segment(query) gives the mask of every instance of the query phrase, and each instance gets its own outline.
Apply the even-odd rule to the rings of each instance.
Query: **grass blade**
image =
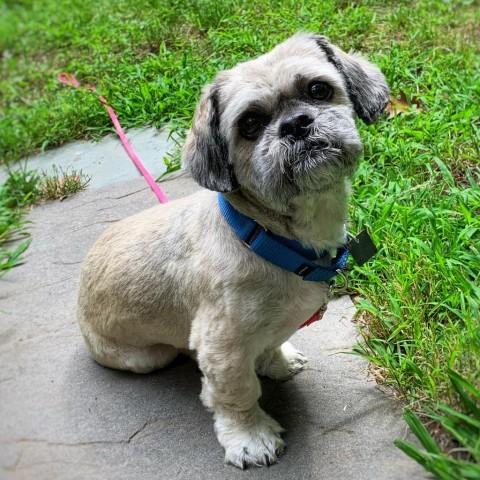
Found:
[[[427,451],[427,452],[439,454],[441,453],[436,443],[423,425],[413,412],[407,409],[403,416],[405,420],[415,435]]]

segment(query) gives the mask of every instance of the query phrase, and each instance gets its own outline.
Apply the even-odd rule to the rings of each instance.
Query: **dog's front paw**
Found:
[[[246,412],[223,412],[215,415],[215,430],[219,441],[225,450],[225,462],[245,470],[250,466],[269,466],[276,462],[285,449],[285,444],[280,435],[284,430],[277,422],[257,406]]]
[[[261,355],[257,361],[257,373],[275,380],[287,380],[302,370],[307,361],[306,357],[288,342],[285,342],[279,347],[268,351]]]

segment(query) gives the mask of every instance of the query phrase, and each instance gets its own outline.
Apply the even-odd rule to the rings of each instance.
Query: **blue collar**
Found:
[[[315,261],[325,257],[328,251],[319,256],[313,248],[307,248],[299,242],[272,233],[266,230],[255,221],[236,210],[226,199],[223,195],[219,193],[218,200],[220,209],[228,223],[237,234],[246,246],[258,255],[279,267],[300,276],[304,280],[322,282],[329,281],[346,266],[349,254],[349,250],[345,247],[339,248],[336,256],[327,267],[318,265]]]

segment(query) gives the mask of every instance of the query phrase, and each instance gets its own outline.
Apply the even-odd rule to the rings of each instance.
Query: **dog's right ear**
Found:
[[[213,84],[205,87],[196,109],[191,128],[187,135],[182,154],[182,162],[184,167],[200,185],[208,189],[221,192],[229,192],[237,189],[238,185],[230,159],[227,143],[220,130],[219,95],[219,89]]]
[[[330,44],[328,38],[318,35],[314,35],[313,38],[317,45],[324,53],[330,63],[334,65],[337,70],[342,76],[345,82],[348,94],[356,113],[365,123],[370,124],[376,121],[388,103],[390,92],[385,77],[377,67],[358,55],[345,53],[340,48]]]

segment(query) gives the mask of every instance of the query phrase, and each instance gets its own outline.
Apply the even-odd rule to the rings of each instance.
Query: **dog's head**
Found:
[[[297,34],[259,58],[238,65],[230,70],[219,73],[213,83],[205,87],[183,150],[183,163],[196,181],[208,189],[225,192],[241,189],[268,202],[284,203],[296,195],[332,188],[342,178],[352,175],[362,150],[354,119],[354,112],[366,123],[373,123],[383,110],[389,98],[389,91],[384,77],[379,69],[359,56],[347,54],[329,43],[324,36]]]

